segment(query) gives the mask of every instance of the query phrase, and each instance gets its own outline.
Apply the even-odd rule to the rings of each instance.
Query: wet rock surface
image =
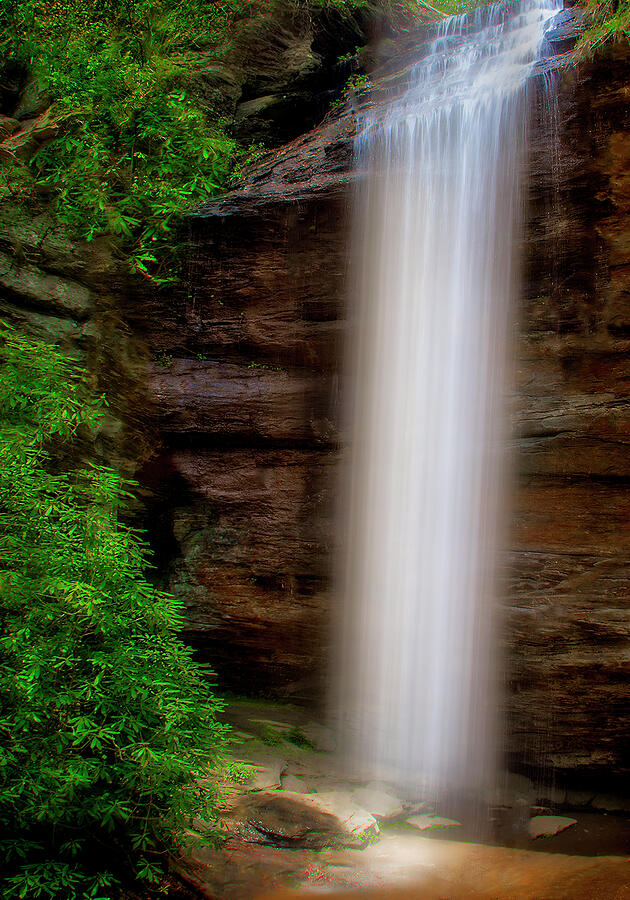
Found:
[[[147,297],[147,287],[131,277],[123,261],[117,257],[109,240],[101,237],[89,243],[71,240],[50,214],[4,203],[0,211],[0,317],[35,339],[55,342],[89,371],[93,390],[107,394],[108,406],[103,426],[94,450],[98,460],[118,468],[126,477],[133,477],[142,463],[152,455],[157,440],[144,387],[148,352],[143,336],[131,330],[126,321],[127,311],[136,304],[143,305]]]
[[[608,856],[597,860],[583,860],[577,857],[569,858],[463,844],[431,842],[431,854],[424,857],[424,863],[407,866],[407,877],[390,877],[378,886],[364,886],[351,895],[369,900],[478,900],[542,900],[591,900],[596,897],[606,900],[625,900],[630,894],[628,886],[628,860]],[[424,848],[392,838],[386,851],[394,858],[405,853],[419,855]],[[309,894],[305,891],[276,890],[259,895],[261,900],[291,900]],[[347,890],[334,890],[329,887],[325,895],[333,900],[344,900],[348,895]],[[381,873],[388,869],[381,858]]]
[[[331,590],[338,472],[343,457],[339,413],[344,381],[342,359],[349,251],[348,213],[360,175],[352,165],[352,145],[359,109],[381,102],[404,82],[404,53],[388,63],[371,87],[356,92],[315,130],[262,158],[233,192],[192,216],[191,296],[177,305],[158,309],[146,328],[155,353],[173,357],[170,366],[152,369],[150,386],[167,442],[156,467],[167,474],[156,491],[155,532],[172,534],[162,567],[170,587],[186,599],[189,609],[189,637],[217,667],[222,683],[242,692],[251,688],[310,701],[325,694],[331,614],[338,604]],[[505,561],[505,648],[509,660],[509,766],[532,772],[554,767],[561,779],[577,772],[600,785],[629,771],[627,677],[630,474],[627,449],[630,418],[629,338],[630,150],[627,98],[630,64],[626,50],[618,48],[592,62],[569,67],[571,56],[560,52],[545,62],[554,88],[545,96],[541,79],[531,79],[532,140],[527,220],[523,238],[525,263],[516,352],[514,410],[517,491]],[[579,27],[577,12],[557,19],[551,44]]]
[[[283,790],[272,792],[257,792],[249,794],[232,811],[231,815],[244,822],[258,835],[249,838],[255,842],[265,842],[280,846],[320,849],[327,846],[362,847],[379,832],[376,821],[367,811],[355,803],[349,794],[339,791],[327,791],[315,794],[307,794]]]
[[[301,741],[301,729],[309,723],[307,712],[295,707],[234,701],[226,712],[236,731],[232,754],[252,771],[272,753],[284,762],[287,773],[295,772],[292,790],[251,790],[253,781],[242,778],[224,786],[225,806],[221,816],[224,837],[217,847],[193,851],[183,864],[209,896],[223,900],[252,900],[264,892],[289,887],[309,889],[375,891],[374,897],[396,897],[396,890],[412,890],[411,897],[456,900],[479,897],[489,900],[593,900],[623,900],[627,886],[630,858],[622,855],[630,845],[630,820],[627,815],[594,814],[583,809],[570,819],[558,805],[542,814],[536,800],[542,790],[523,777],[507,772],[502,781],[510,790],[501,797],[504,806],[489,809],[483,844],[480,837],[478,807],[474,825],[467,814],[456,820],[427,805],[398,798],[391,784],[362,784],[355,773],[349,775],[341,759],[332,753],[314,751]],[[375,801],[388,816],[377,823]],[[196,823],[197,830],[203,832],[204,823]],[[409,814],[424,805],[425,811]],[[386,796],[389,809],[382,808]],[[415,818],[423,830],[413,826]]]
[[[245,838],[257,843],[267,843],[281,847],[294,847],[318,849],[341,842],[344,834],[341,824],[336,817],[307,798],[291,792],[279,792],[275,794],[267,793],[258,793],[248,796],[234,809],[232,814],[243,820],[248,827]]]
[[[357,804],[369,811],[376,820],[385,822],[400,819],[405,813],[405,805],[401,799],[385,787],[385,790],[379,786],[368,785],[354,791],[351,796]]]
[[[422,814],[410,817],[406,821],[408,824],[422,832],[429,831],[442,831],[446,829],[460,828],[462,823],[454,819],[430,814]]]
[[[32,221],[6,218],[0,229],[0,297],[3,316],[38,337],[58,337],[92,367],[111,401],[109,431],[102,436],[103,456],[129,474],[139,474],[159,579],[187,602],[189,639],[216,668],[223,688],[288,696],[313,704],[325,697],[331,614],[339,605],[330,585],[336,538],[334,523],[343,440],[340,421],[349,244],[348,217],[360,173],[351,165],[357,113],[400,89],[422,33],[401,40],[368,88],[355,91],[314,130],[261,157],[236,190],[191,217],[190,288],[159,293],[138,288],[105,242],[71,243],[44,216]],[[510,661],[508,764],[531,774],[555,769],[570,795],[614,793],[630,770],[627,697],[630,548],[630,455],[630,156],[627,51],[622,46],[576,68],[561,47],[579,28],[579,13],[565,12],[556,21],[544,70],[555,78],[550,107],[534,77],[531,95],[533,131],[514,403],[518,488],[506,560],[505,650]],[[341,41],[327,46],[322,24],[297,23],[281,33],[275,46],[265,25],[258,36],[265,53],[246,70],[232,71],[227,64],[191,75],[212,104],[220,93],[227,110],[281,93],[283,77],[301,70],[302,86],[354,43],[357,28],[365,37],[369,22],[353,20]],[[3,101],[0,140],[44,141],[51,123],[42,91],[19,86]],[[242,121],[267,115],[263,104]]]
[[[568,817],[544,815],[536,815],[529,820],[528,827],[529,835],[533,838],[553,836],[577,824],[577,820]]]
[[[562,9],[554,18],[551,26],[546,33],[545,40],[554,53],[561,53],[569,50],[581,36],[586,26],[584,11],[579,7]]]

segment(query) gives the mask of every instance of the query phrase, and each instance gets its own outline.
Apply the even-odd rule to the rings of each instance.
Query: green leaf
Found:
[[[182,842],[191,816],[208,814],[196,777],[222,750],[225,729],[216,720],[217,700],[211,692],[204,668],[197,666],[178,636],[185,610],[174,598],[155,589],[145,577],[146,541],[119,519],[136,488],[115,471],[96,462],[79,469],[75,462],[96,439],[106,403],[89,392],[87,375],[57,349],[41,341],[29,341],[4,324],[0,328],[0,596],[3,612],[0,660],[0,835],[10,836],[10,846],[0,846],[4,864],[2,898],[50,898],[70,900],[116,895],[119,881],[159,880],[161,852]],[[98,859],[98,872],[89,861]]]

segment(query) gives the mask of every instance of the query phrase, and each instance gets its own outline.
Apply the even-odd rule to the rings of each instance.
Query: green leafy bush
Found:
[[[54,104],[54,118],[61,131],[24,166],[0,167],[0,197],[23,204],[48,198],[59,220],[74,236],[90,240],[101,234],[114,234],[132,269],[161,285],[178,277],[178,247],[176,227],[183,212],[225,189],[253,152],[230,137],[230,123],[195,95],[194,79],[210,65],[229,58],[229,46],[239,28],[252,18],[274,9],[280,17],[288,12],[303,15],[321,6],[342,13],[370,5],[386,7],[392,20],[409,21],[423,6],[412,0],[192,0],[0,0],[0,66],[20,66],[49,92]]]
[[[207,675],[176,635],[183,622],[183,607],[170,596],[156,590],[145,578],[146,552],[140,537],[118,519],[129,497],[129,488],[113,470],[95,464],[76,469],[67,462],[87,443],[102,414],[102,401],[91,399],[84,376],[51,345],[26,341],[4,326],[0,334],[0,818],[1,895],[8,900],[110,898],[118,896],[117,885],[135,879],[159,880],[166,849],[178,846],[190,816],[212,816],[214,797],[211,769],[221,751],[225,729],[215,718],[221,703],[209,692]]]
[[[74,236],[90,240],[101,233],[117,235],[132,269],[160,284],[174,279],[177,249],[173,226],[181,212],[224,188],[245,152],[227,133],[221,119],[208,117],[179,84],[191,73],[203,44],[219,41],[228,29],[240,5],[233,0],[206,4],[200,0],[55,0],[0,1],[0,59],[30,71],[51,94],[60,132],[28,162],[32,180],[27,182],[22,171],[6,169],[0,187],[14,201],[28,202],[30,194],[48,196],[59,221],[68,227]]]
[[[606,44],[621,41],[627,42],[630,38],[630,0],[591,0],[587,3],[586,10],[587,16],[591,24],[578,43],[577,48],[580,54],[587,57],[591,56],[601,47]]]
[[[22,66],[51,94],[59,133],[27,163],[31,178],[26,178],[24,167],[0,167],[0,196],[23,204],[47,197],[59,219],[75,236],[89,240],[101,234],[115,234],[132,270],[162,285],[176,278],[178,252],[176,226],[183,212],[225,189],[251,152],[229,136],[230,122],[221,118],[220,111],[201,104],[190,85],[205,66],[224,58],[239,23],[273,6],[303,12],[317,5],[344,11],[367,4],[361,0],[149,0],[0,0],[0,65]],[[407,4],[410,0],[391,0],[392,8]]]

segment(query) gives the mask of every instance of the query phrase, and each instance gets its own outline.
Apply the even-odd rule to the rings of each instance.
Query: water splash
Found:
[[[526,82],[541,49],[546,24],[559,8],[555,0],[526,0],[483,7],[468,15],[446,19],[439,27],[429,51],[413,69],[403,95],[364,120],[356,148],[357,162],[368,171],[359,206],[352,439],[343,588],[346,600],[341,680],[341,728],[354,763],[426,796],[449,790],[482,790],[491,779],[495,764],[497,723],[495,601],[505,475],[504,402],[521,202],[520,176],[526,139]]]

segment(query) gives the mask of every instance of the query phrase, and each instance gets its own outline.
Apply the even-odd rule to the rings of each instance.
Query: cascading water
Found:
[[[343,588],[346,601],[341,680],[341,726],[351,758],[372,773],[426,796],[448,791],[480,791],[491,781],[495,764],[497,727],[496,654],[494,630],[497,563],[505,482],[505,401],[515,260],[521,206],[519,185],[526,134],[526,82],[543,43],[546,24],[559,8],[555,0],[526,0],[483,7],[470,14],[443,21],[429,50],[412,70],[405,94],[365,120],[356,147],[359,166],[368,170],[358,208],[357,237],[359,262],[354,353],[353,423]]]

